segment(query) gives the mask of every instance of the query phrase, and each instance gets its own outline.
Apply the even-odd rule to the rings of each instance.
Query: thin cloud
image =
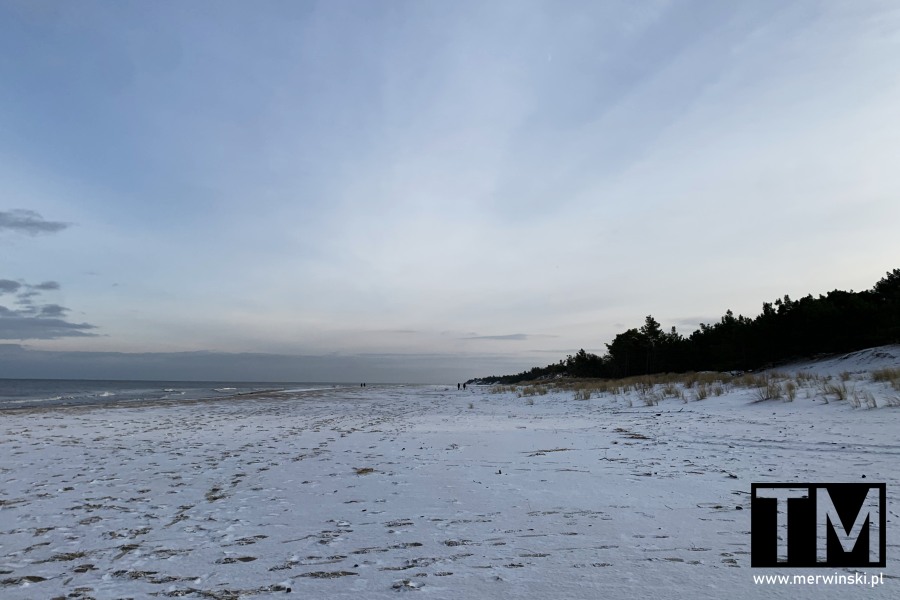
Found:
[[[412,334],[418,334],[422,332],[412,329],[376,329],[371,331],[376,333],[397,334],[405,335]]]
[[[0,232],[9,231],[35,236],[35,235],[59,232],[69,227],[68,223],[45,220],[40,214],[34,211],[22,209],[13,209],[8,211],[0,211]]]
[[[55,303],[42,303],[38,300],[44,292],[59,290],[61,286],[55,281],[46,281],[36,285],[0,278],[0,294],[14,294],[16,309],[0,305],[0,340],[44,340],[71,337],[94,337],[98,334],[91,332],[97,327],[88,323],[73,323],[64,319],[70,309]]]
[[[12,280],[4,279],[0,279],[0,295],[7,293],[15,293],[22,287],[21,283]]]
[[[46,304],[41,307],[39,315],[42,317],[54,317],[56,318],[65,316],[65,314],[69,309],[66,308],[57,304]]]
[[[40,296],[40,291],[36,290],[29,286],[26,290],[21,292],[16,295],[17,303],[21,305],[33,305],[33,300],[31,299]]]
[[[0,306],[0,340],[44,340],[68,337],[94,337],[98,335],[91,332],[96,327],[87,323],[71,323],[61,319],[32,316],[7,316],[11,311]]]
[[[496,340],[519,341],[527,340],[535,336],[531,336],[527,334],[518,333],[516,334],[499,335],[487,336],[481,336],[475,335],[462,338],[462,339],[477,340]]]

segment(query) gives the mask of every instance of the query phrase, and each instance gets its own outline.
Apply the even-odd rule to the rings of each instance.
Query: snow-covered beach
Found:
[[[20,410],[0,414],[0,598],[83,598],[386,598],[408,593],[433,598],[894,598],[900,591],[897,557],[900,407],[890,406],[900,395],[888,382],[872,381],[873,370],[900,367],[900,348],[889,347],[783,369],[786,378],[799,375],[795,398],[761,401],[753,389],[727,383],[701,401],[680,383],[680,397],[669,397],[660,390],[623,390],[582,399],[569,390],[549,389],[539,396],[482,387],[388,386],[259,395],[228,401]],[[750,568],[750,487],[752,482],[883,482],[887,484],[887,562],[879,585],[779,585],[754,582],[754,576],[798,571]],[[825,381],[840,383],[863,399],[861,406],[823,394]],[[801,573],[831,575],[835,570],[807,569]]]

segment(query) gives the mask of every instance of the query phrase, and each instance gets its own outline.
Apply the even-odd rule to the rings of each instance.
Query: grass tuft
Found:
[[[872,372],[872,381],[880,383],[889,383],[893,389],[900,392],[900,368],[884,368]]]
[[[793,380],[789,380],[784,383],[785,401],[792,402],[796,399],[797,385]]]
[[[777,400],[783,398],[783,391],[776,375],[765,374],[756,378],[755,394],[757,401]]]
[[[586,388],[576,389],[574,392],[574,400],[590,400],[592,393],[590,389]]]

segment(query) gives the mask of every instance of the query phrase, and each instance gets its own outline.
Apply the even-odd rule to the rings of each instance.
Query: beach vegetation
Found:
[[[872,372],[871,376],[873,382],[885,383],[889,384],[895,391],[900,391],[900,368],[887,368],[881,369]]]

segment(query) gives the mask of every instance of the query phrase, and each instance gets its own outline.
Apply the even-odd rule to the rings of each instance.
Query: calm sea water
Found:
[[[343,387],[347,384],[297,382],[293,383],[251,382],[231,382],[127,381],[73,380],[0,379],[0,409],[60,406],[116,404],[148,400],[163,401],[191,400],[228,397],[263,391],[300,391]]]

